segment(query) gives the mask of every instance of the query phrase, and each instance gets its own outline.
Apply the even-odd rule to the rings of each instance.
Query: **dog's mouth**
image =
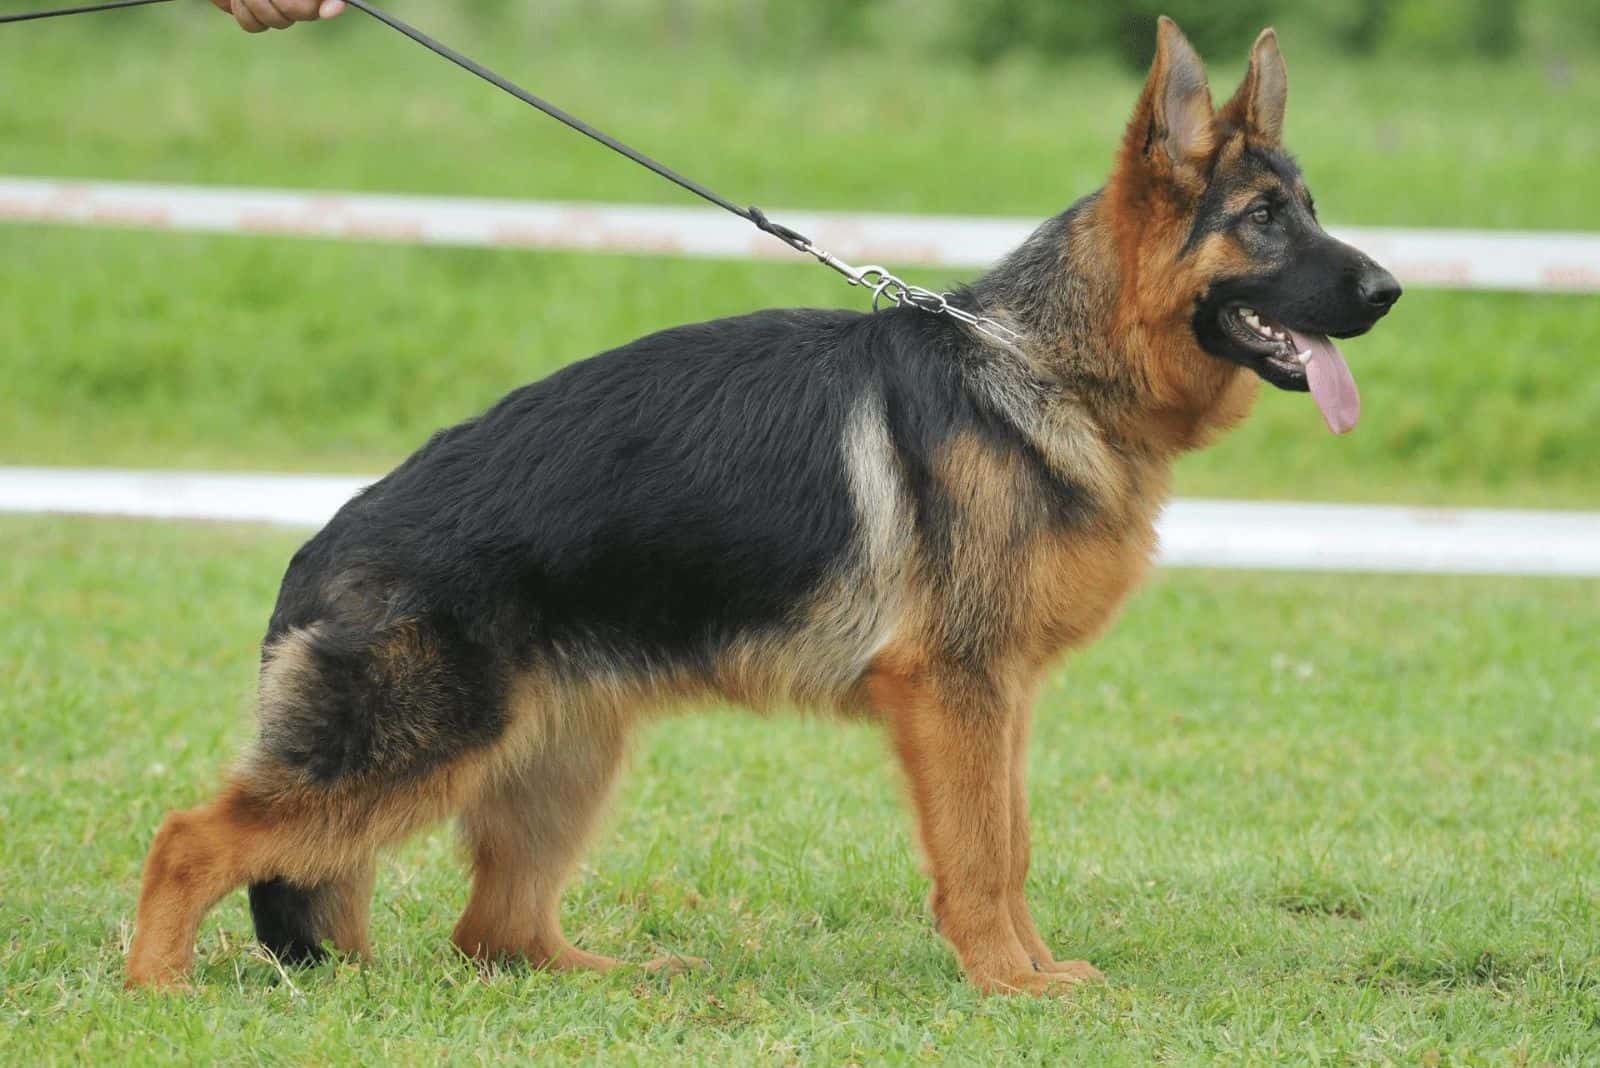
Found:
[[[1325,334],[1298,330],[1275,320],[1255,308],[1239,303],[1227,304],[1219,314],[1219,327],[1246,359],[1240,360],[1266,381],[1280,389],[1311,392],[1327,424],[1334,433],[1344,434],[1355,426],[1360,414],[1360,401],[1354,378],[1336,344]]]

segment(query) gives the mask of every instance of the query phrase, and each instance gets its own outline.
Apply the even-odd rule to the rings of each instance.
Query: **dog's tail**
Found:
[[[307,965],[321,962],[327,955],[321,943],[328,933],[317,930],[317,889],[294,886],[281,878],[249,885],[248,896],[257,939],[283,963],[293,965]]]
[[[365,953],[367,905],[362,896],[371,894],[371,867],[382,834],[395,834],[394,825],[415,825],[414,809],[393,805],[394,818],[376,819],[370,814],[386,803],[388,784],[412,783],[496,740],[503,725],[495,719],[472,725],[503,703],[493,657],[447,623],[407,618],[376,626],[364,619],[334,619],[282,630],[269,636],[263,655],[258,715],[260,732],[254,753],[245,760],[252,776],[270,782],[291,808],[318,813],[312,831],[302,835],[316,855],[300,859],[299,870],[317,873],[291,880],[294,864],[258,871],[248,893],[258,940],[283,963],[306,964],[325,960],[324,942],[333,942],[342,952]]]

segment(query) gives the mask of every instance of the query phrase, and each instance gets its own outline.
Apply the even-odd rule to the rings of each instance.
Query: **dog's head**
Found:
[[[1177,391],[1215,378],[1218,367],[1240,365],[1280,389],[1312,392],[1330,428],[1341,433],[1353,427],[1360,410],[1354,380],[1332,339],[1363,334],[1394,305],[1402,290],[1392,275],[1361,252],[1329,236],[1318,222],[1311,193],[1282,140],[1287,92],[1287,74],[1274,31],[1264,30],[1253,45],[1247,76],[1231,100],[1214,110],[1201,60],[1173,21],[1161,18],[1155,59],[1127,132],[1106,200],[1121,262],[1123,314],[1149,339],[1149,372]]]

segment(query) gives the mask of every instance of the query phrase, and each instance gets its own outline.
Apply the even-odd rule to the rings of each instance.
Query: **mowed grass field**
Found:
[[[1227,1062],[1592,1063],[1600,1047],[1600,689],[1592,660],[1600,613],[1600,582],[1167,573],[1136,601],[1115,633],[1055,675],[1039,709],[1031,766],[1037,861],[1030,891],[1042,928],[1058,950],[1095,959],[1111,980],[1065,1000],[979,998],[931,928],[891,756],[874,731],[820,720],[715,715],[661,722],[642,737],[613,818],[569,895],[564,922],[580,945],[621,956],[687,953],[707,959],[705,970],[674,978],[477,974],[446,941],[465,898],[464,871],[443,828],[384,861],[375,903],[376,962],[281,974],[253,945],[242,894],[230,897],[202,930],[195,996],[124,995],[119,981],[142,853],[163,809],[197,802],[248,734],[256,639],[294,535],[243,528],[11,518],[1,522],[0,653],[9,675],[0,695],[0,1062],[432,1063],[575,1056],[606,1064],[676,1061],[1075,1063]]]
[[[446,827],[385,859],[375,905],[376,962],[283,974],[253,946],[242,894],[228,899],[202,930],[197,995],[182,1000],[121,993],[120,975],[143,852],[163,811],[200,801],[250,732],[257,645],[297,532],[228,526],[0,517],[0,1062],[434,1063],[573,1058],[594,1062],[1593,1063],[1600,1058],[1600,581],[1164,572],[1105,641],[1059,667],[1041,703],[1032,758],[1035,913],[1058,952],[1095,960],[1111,981],[1060,1001],[980,999],[932,930],[891,757],[873,730],[814,719],[713,715],[661,721],[643,735],[613,818],[568,897],[567,930],[584,947],[635,959],[672,951],[706,958],[705,971],[669,978],[480,974],[448,948],[466,882]],[[858,295],[815,266],[472,251],[0,226],[0,462],[381,472],[442,426],[573,359],[680,322],[777,305],[862,306]],[[673,190],[357,18],[250,40],[196,2],[186,16],[167,11],[5,30],[0,49],[0,173],[684,204]],[[1138,82],[1106,63],[974,69],[912,57],[695,53],[640,38],[506,31],[428,4],[395,6],[532,87],[735,197],[765,206],[1047,215],[1097,186]],[[1600,508],[1600,299],[1413,290],[1374,335],[1346,345],[1367,404],[1356,434],[1333,439],[1304,396],[1266,395],[1246,428],[1180,467],[1179,491],[1222,496]],[[1600,62],[1421,65],[1402,55],[1355,63],[1285,34],[1292,89],[1289,131],[1326,219],[1346,224],[1600,229]],[[1232,57],[1208,56],[1217,92],[1232,90],[1248,41]]]

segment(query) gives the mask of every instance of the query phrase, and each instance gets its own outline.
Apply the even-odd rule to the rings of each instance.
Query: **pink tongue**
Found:
[[[1360,399],[1354,378],[1338,348],[1326,335],[1308,334],[1289,330],[1299,352],[1309,351],[1311,355],[1305,366],[1310,390],[1330,430],[1337,434],[1343,434],[1354,428],[1360,416]]]

